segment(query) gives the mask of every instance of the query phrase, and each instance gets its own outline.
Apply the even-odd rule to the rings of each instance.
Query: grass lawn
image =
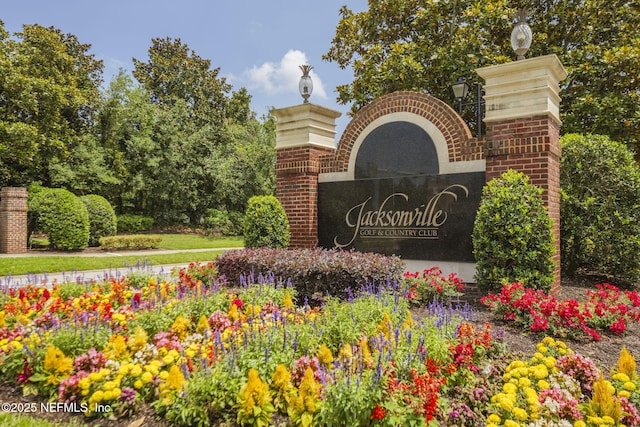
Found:
[[[13,413],[4,413],[0,415],[0,425],[7,427],[76,427],[85,425],[77,422],[65,423],[52,422],[27,416]]]
[[[154,255],[152,251],[144,256],[98,256],[48,255],[44,251],[41,256],[17,257],[0,257],[0,277],[10,275],[36,274],[51,272],[109,269],[125,268],[145,263],[154,265],[165,264],[186,263],[194,261],[204,262],[213,260],[221,251],[215,248],[243,247],[243,237],[209,237],[194,235],[170,234],[158,234],[164,239],[159,247],[163,249],[180,250],[210,248],[210,251],[196,252],[181,252],[170,254],[158,254]]]

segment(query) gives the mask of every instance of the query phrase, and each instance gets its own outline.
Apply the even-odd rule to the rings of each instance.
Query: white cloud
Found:
[[[270,62],[266,62],[259,66],[255,66],[245,72],[248,89],[261,91],[269,95],[288,94],[298,94],[298,85],[301,75],[299,65],[308,64],[308,60],[305,53],[298,50],[289,50],[281,59],[279,63]],[[312,96],[327,100],[327,95],[320,77],[312,70],[310,74],[314,85]]]

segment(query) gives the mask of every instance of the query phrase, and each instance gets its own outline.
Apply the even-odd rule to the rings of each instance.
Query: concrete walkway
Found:
[[[96,281],[102,281],[113,277],[117,278],[135,273],[152,274],[162,277],[168,278],[174,269],[187,267],[189,263],[154,265],[150,263],[118,268],[110,268],[99,270],[65,271],[46,273],[20,275],[0,277],[0,286],[20,287],[28,284],[39,285],[50,285],[55,282],[60,283],[69,282],[88,283]],[[56,256],[94,257],[119,256],[143,256],[190,252],[221,251],[227,251],[242,248],[235,247],[231,248],[205,248],[182,250],[173,250],[157,249],[133,251],[119,251],[115,252],[95,251],[78,253],[70,252],[35,251],[30,251],[24,254],[0,254],[0,258]]]

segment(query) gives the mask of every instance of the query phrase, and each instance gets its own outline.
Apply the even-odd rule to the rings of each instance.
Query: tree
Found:
[[[515,58],[510,46],[512,20],[518,7],[528,7],[530,14],[529,22],[534,38],[528,57],[556,53],[569,72],[569,76],[562,84],[563,106],[562,110],[563,132],[587,132],[605,134],[628,144],[640,143],[640,94],[637,78],[640,73],[640,9],[637,0],[548,0],[507,2],[503,0],[474,1],[388,0],[371,0],[367,11],[354,13],[345,6],[340,9],[340,20],[330,49],[322,58],[335,62],[342,68],[353,67],[353,83],[338,86],[338,100],[344,104],[353,102],[352,111],[356,111],[376,97],[398,90],[425,91],[441,99],[451,99],[449,86],[459,77],[477,82],[476,68],[507,62]]]
[[[172,105],[179,99],[185,101],[190,113],[198,126],[209,125],[219,126],[224,120],[227,101],[226,94],[230,89],[224,78],[218,78],[219,68],[211,69],[211,61],[201,58],[178,39],[167,38],[161,39],[155,37],[149,50],[149,62],[144,62],[134,58],[134,76],[152,96],[153,101],[162,104]]]
[[[23,185],[37,180],[46,185],[50,185],[52,172],[49,168],[51,162],[62,162],[68,157],[71,147],[82,144],[84,135],[91,125],[101,83],[102,63],[88,53],[90,45],[80,43],[75,36],[63,33],[53,27],[47,28],[37,25],[24,25],[23,31],[15,34],[16,38],[12,40],[0,22],[0,185]]]

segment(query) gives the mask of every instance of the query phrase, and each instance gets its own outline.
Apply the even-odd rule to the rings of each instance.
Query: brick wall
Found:
[[[318,242],[317,229],[317,200],[318,178],[320,167],[320,158],[334,152],[332,149],[313,145],[306,145],[277,150],[276,175],[276,197],[280,200],[287,215],[291,232],[291,238],[290,247],[297,248],[311,248],[316,247]]]
[[[0,189],[0,253],[11,254],[27,253],[27,192],[26,188],[8,187]]]
[[[561,148],[559,140],[560,125],[548,115],[537,116],[506,120],[487,123],[486,164],[486,171],[487,181],[499,176],[504,172],[512,168],[529,176],[531,183],[543,189],[543,199],[553,223],[552,233],[554,237],[555,251],[553,258],[555,265],[555,279],[551,292],[558,293],[561,279],[560,270],[560,166]]]

